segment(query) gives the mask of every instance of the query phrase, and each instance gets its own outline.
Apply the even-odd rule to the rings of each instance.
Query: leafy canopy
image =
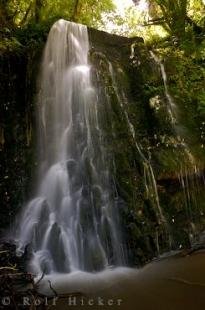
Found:
[[[103,22],[101,17],[102,13],[108,13],[116,8],[111,0],[104,0],[100,1],[96,0],[33,0],[29,1],[23,0],[0,0],[0,26],[13,28],[18,27],[22,27],[30,23],[43,23],[44,21],[55,20],[58,18],[62,18],[97,27]]]

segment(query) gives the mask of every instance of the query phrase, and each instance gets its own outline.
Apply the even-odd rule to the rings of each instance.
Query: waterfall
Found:
[[[39,160],[37,190],[35,196],[24,208],[16,232],[16,238],[19,252],[23,252],[26,246],[30,244],[32,251],[32,256],[29,267],[32,272],[39,274],[43,272],[48,274],[56,272],[67,273],[76,270],[95,271],[102,270],[112,265],[117,266],[124,264],[124,252],[121,237],[116,191],[111,173],[112,159],[106,148],[106,143],[101,126],[98,97],[91,81],[91,67],[88,61],[89,45],[87,27],[59,19],[53,26],[49,34],[44,53],[41,72],[38,101],[39,135],[38,140]]]
[[[164,65],[153,51],[150,51],[150,54],[156,63],[159,65],[163,81],[165,93],[165,97],[166,95],[168,105],[167,106],[167,110],[171,120],[171,122],[173,125],[174,126],[177,120],[177,108],[175,103],[172,97],[169,92],[167,82],[167,76]]]
[[[182,138],[179,129],[178,131],[178,127],[182,127],[176,124],[179,124],[179,121],[177,113],[177,107],[175,102],[171,94],[170,93],[168,88],[167,75],[164,64],[162,62],[158,57],[153,51],[150,51],[150,54],[156,63],[160,68],[160,70],[163,82],[164,87],[164,91],[167,101],[167,111],[170,117],[171,122],[173,130],[175,133],[176,137],[180,144],[183,148],[189,161],[190,161],[194,169],[195,170],[196,170],[196,166],[195,159],[191,153],[191,152],[187,144],[185,143],[184,138]]]
[[[151,191],[152,191],[151,195],[153,200],[155,201],[154,203],[156,207],[157,218],[159,219],[159,222],[166,223],[166,220],[163,214],[163,212],[160,205],[156,182],[152,166],[151,166],[150,162],[145,156],[142,151],[141,147],[136,138],[136,135],[134,127],[129,118],[129,116],[125,107],[128,104],[124,93],[123,90],[120,97],[120,87],[118,87],[113,68],[111,63],[109,63],[109,69],[112,80],[113,88],[114,86],[115,93],[118,99],[119,104],[125,117],[128,127],[129,130],[135,144],[137,152],[138,152],[143,163],[145,184],[148,196],[149,196],[150,192]]]
[[[141,160],[143,166],[144,176],[144,183],[147,197],[150,201],[152,205],[157,218],[158,224],[162,226],[164,232],[165,238],[168,244],[170,251],[172,246],[172,238],[170,234],[170,229],[163,210],[161,207],[158,193],[157,184],[152,165],[149,159],[147,159],[140,143],[137,139],[135,129],[131,121],[130,120],[129,115],[127,109],[128,105],[128,101],[122,87],[118,82],[116,76],[117,74],[114,69],[111,63],[109,61],[108,65],[113,87],[120,107],[123,115],[124,115],[128,130],[132,138],[138,154]],[[160,250],[158,242],[158,233],[156,230],[156,239],[155,241],[158,254],[160,254]]]
[[[190,222],[190,231],[189,235],[190,243],[191,244],[195,241],[194,237],[197,236],[194,221],[194,210],[198,210],[196,211],[203,216],[203,211],[198,208],[198,204],[197,197],[200,185],[198,183],[198,179],[200,176],[200,171],[197,166],[197,159],[193,156],[190,148],[186,142],[186,136],[182,137],[180,132],[184,132],[177,112],[177,106],[172,96],[169,91],[167,75],[164,64],[156,54],[152,51],[150,51],[150,56],[154,59],[155,63],[159,66],[163,82],[164,88],[164,92],[167,102],[167,111],[170,118],[171,123],[173,131],[177,140],[183,151],[185,158],[184,162],[180,162],[180,166],[178,174],[178,178],[181,185],[182,190],[184,198],[184,206],[186,210],[187,217]]]

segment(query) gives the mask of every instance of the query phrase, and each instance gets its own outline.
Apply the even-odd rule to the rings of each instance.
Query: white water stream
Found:
[[[110,171],[109,155],[102,142],[103,138],[103,133],[100,126],[98,111],[98,102],[95,90],[91,82],[91,69],[88,59],[89,45],[87,27],[62,20],[58,20],[53,26],[49,34],[44,54],[41,71],[39,95],[38,99],[39,111],[39,156],[38,181],[36,194],[26,206],[19,221],[16,236],[19,252],[23,252],[27,244],[31,244],[32,256],[29,269],[36,274],[46,273],[50,274],[58,272],[65,273],[73,272],[77,270],[96,271],[105,269],[112,265],[117,266],[123,265],[124,255],[120,234],[118,219],[118,211],[112,178]]]

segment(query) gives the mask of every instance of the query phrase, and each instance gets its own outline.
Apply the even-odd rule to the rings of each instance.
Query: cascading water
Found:
[[[172,96],[171,95],[168,88],[167,77],[164,64],[162,62],[158,57],[153,51],[150,51],[150,54],[156,63],[160,68],[160,70],[164,86],[164,91],[167,101],[167,110],[170,117],[171,123],[177,139],[178,139],[180,144],[183,148],[190,162],[192,163],[194,170],[196,170],[196,165],[195,160],[190,150],[184,140],[181,136],[178,129],[177,124],[179,122],[177,112],[177,107]]]
[[[122,114],[124,115],[127,125],[127,127],[133,139],[134,144],[142,162],[144,173],[144,182],[146,190],[147,197],[151,202],[156,215],[157,220],[159,225],[163,227],[164,234],[170,250],[171,250],[172,246],[172,238],[170,232],[169,225],[164,214],[163,210],[160,205],[159,197],[158,193],[157,184],[152,166],[150,160],[146,158],[146,157],[140,144],[137,140],[135,129],[131,122],[127,111],[128,103],[127,99],[122,87],[118,83],[116,77],[116,73],[110,61],[108,65],[109,67],[109,72],[112,80],[112,84],[119,104],[121,108]],[[158,239],[158,232],[156,229],[156,236],[155,241],[158,254],[160,254],[160,249]]]
[[[181,126],[179,120],[177,112],[177,107],[174,100],[169,91],[167,79],[167,75],[164,64],[156,54],[152,51],[149,52],[151,56],[159,67],[160,69],[164,87],[164,91],[167,101],[167,111],[170,117],[171,122],[173,131],[176,137],[178,144],[182,147],[185,157],[188,161],[180,163],[180,167],[178,177],[180,183],[183,191],[184,197],[184,204],[186,209],[187,215],[190,221],[190,234],[189,232],[190,243],[195,241],[193,236],[195,235],[195,227],[192,209],[198,209],[198,203],[197,199],[196,194],[200,186],[198,182],[200,175],[199,169],[197,167],[197,162],[185,140],[188,137],[182,137],[180,133],[185,131],[181,130]],[[204,215],[202,210],[198,210],[200,214]]]
[[[120,95],[119,86],[118,88],[117,84],[114,71],[111,63],[109,63],[109,69],[112,80],[112,83],[117,97],[123,113],[125,117],[128,127],[133,139],[137,150],[143,163],[144,170],[145,184],[148,195],[149,197],[149,193],[152,192],[151,194],[155,204],[156,208],[157,217],[159,221],[159,222],[166,223],[166,220],[163,214],[163,212],[160,205],[156,182],[153,170],[149,160],[147,160],[141,149],[140,145],[137,141],[134,127],[132,123],[130,121],[128,114],[124,105],[125,103],[127,106],[127,102],[126,97],[123,91],[121,89],[121,97]]]
[[[150,51],[150,54],[156,63],[159,65],[163,81],[165,91],[165,95],[166,95],[168,105],[167,108],[171,121],[172,124],[175,124],[177,120],[177,118],[176,114],[177,108],[175,103],[173,99],[168,90],[167,81],[167,77],[164,65],[163,64],[157,56],[158,55],[155,55],[153,51]]]
[[[89,44],[86,26],[60,20],[54,24],[49,34],[43,60],[38,102],[39,108],[39,150],[40,148],[37,191],[34,199],[29,202],[23,212],[16,235],[16,239],[19,246],[18,250],[23,251],[26,245],[30,243],[32,250],[32,258],[30,264],[30,269],[37,274],[59,272],[66,273],[75,270],[83,270],[92,271],[101,270],[111,265],[123,265],[124,259],[123,248],[120,235],[117,202],[115,189],[110,171],[110,159],[109,154],[106,150],[101,127],[97,96],[91,82],[91,70],[88,60]]]

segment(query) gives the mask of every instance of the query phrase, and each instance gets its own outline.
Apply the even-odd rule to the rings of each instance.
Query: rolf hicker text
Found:
[[[37,298],[26,296],[22,296],[18,302],[18,306],[32,306],[30,305],[38,306],[42,305],[47,306],[58,306],[59,301],[63,302],[64,306],[72,307],[81,306],[81,307],[86,306],[111,306],[109,307],[116,306],[121,306],[123,301],[122,299],[116,299],[112,298],[108,299],[100,297],[94,298],[83,298],[85,297],[78,298],[74,296],[71,296],[67,298],[63,298],[63,300],[59,297],[55,297],[51,298],[49,297],[41,298]],[[6,296],[1,298],[1,305],[5,307],[7,306],[11,306],[12,304],[12,299],[10,296]]]

